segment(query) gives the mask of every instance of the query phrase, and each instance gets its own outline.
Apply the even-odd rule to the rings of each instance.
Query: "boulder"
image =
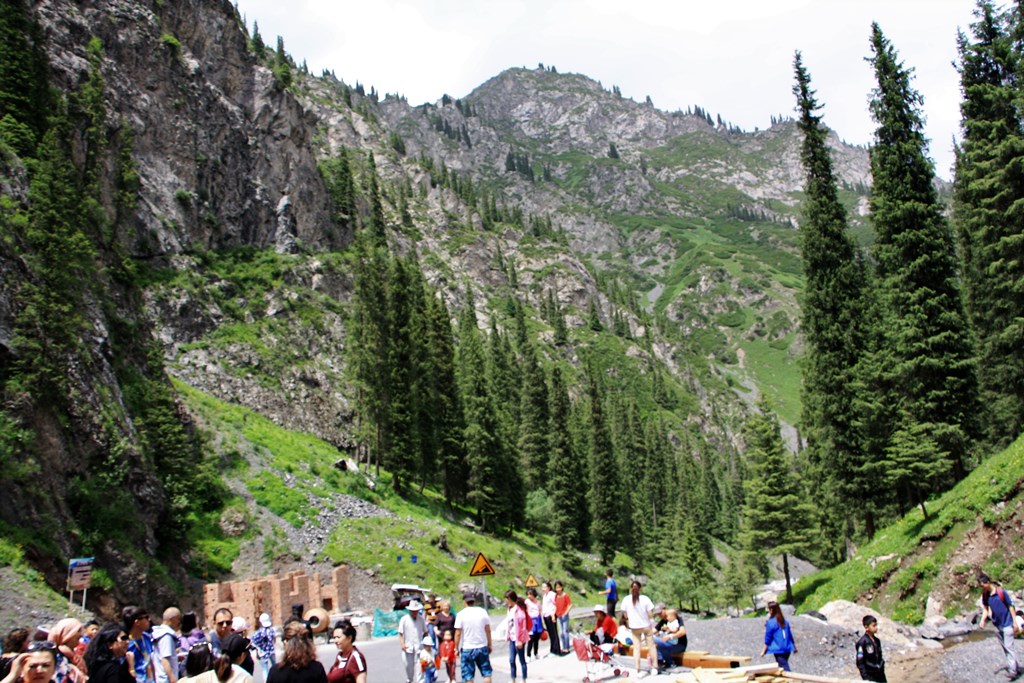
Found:
[[[897,623],[874,610],[845,600],[837,600],[828,603],[820,608],[819,612],[831,623],[858,632],[863,632],[863,617],[870,614],[878,620],[878,637],[885,643],[897,647],[903,647],[911,644],[912,633],[906,634],[906,627]]]

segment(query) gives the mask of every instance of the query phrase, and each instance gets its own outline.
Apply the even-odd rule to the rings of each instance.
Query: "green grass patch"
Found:
[[[933,581],[965,534],[982,520],[1007,508],[1014,508],[1013,500],[1019,498],[1024,480],[1024,436],[1004,451],[987,457],[972,473],[950,490],[926,504],[929,514],[927,520],[919,507],[877,534],[874,540],[861,548],[855,557],[839,566],[802,579],[795,587],[795,599],[800,609],[815,609],[834,599],[855,600],[870,591],[875,594],[875,603],[880,610],[914,623],[923,617],[927,596]],[[958,610],[970,609],[973,596],[965,596],[957,606]],[[999,559],[994,556],[983,568],[998,567]]]

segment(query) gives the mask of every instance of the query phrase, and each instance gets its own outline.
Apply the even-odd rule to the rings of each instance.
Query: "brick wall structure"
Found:
[[[281,575],[272,575],[254,579],[205,584],[204,589],[204,606],[205,628],[210,629],[214,627],[214,613],[221,608],[227,608],[236,616],[243,616],[254,630],[258,625],[258,616],[265,611],[270,615],[274,625],[280,627],[292,614],[292,605],[301,605],[304,613],[313,608],[324,608],[329,615],[349,610],[349,589],[347,565],[339,565],[332,570],[329,583],[322,582],[320,573],[309,574],[300,570]]]

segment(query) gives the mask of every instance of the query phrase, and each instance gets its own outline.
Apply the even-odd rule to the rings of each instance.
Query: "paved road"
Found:
[[[405,671],[397,636],[366,641],[357,641],[356,646],[367,657],[368,681],[375,683],[403,683],[405,679]],[[317,645],[319,660],[328,671],[336,658],[337,650],[333,644]],[[507,671],[508,648],[504,642],[495,641],[492,656],[492,663],[497,668],[500,663],[505,662],[503,669]],[[443,671],[438,679],[447,682],[447,675]],[[505,680],[506,676],[495,676],[496,680]]]

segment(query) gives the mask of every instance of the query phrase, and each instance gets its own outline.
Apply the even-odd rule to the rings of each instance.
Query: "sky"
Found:
[[[792,55],[800,49],[823,108],[824,122],[849,143],[869,145],[874,127],[867,105],[874,82],[868,57],[871,22],[877,21],[907,66],[914,68],[914,86],[922,95],[931,155],[941,178],[951,178],[953,138],[959,135],[959,81],[954,66],[957,31],[971,24],[975,3],[970,0],[592,0],[245,0],[237,2],[250,30],[255,20],[268,46],[282,36],[287,52],[317,75],[325,68],[347,83],[406,96],[411,106],[439,100],[444,93],[459,98],[509,67],[554,66],[560,73],[581,73],[640,102],[650,95],[656,107],[669,112],[696,104],[745,130],[769,127],[772,115],[794,115]]]

